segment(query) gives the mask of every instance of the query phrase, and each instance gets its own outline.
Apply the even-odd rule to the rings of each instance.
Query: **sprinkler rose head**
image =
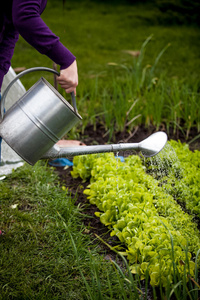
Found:
[[[157,155],[164,147],[167,141],[167,137],[166,133],[160,131],[153,134],[141,142],[139,144],[139,149],[144,157],[149,157]]]

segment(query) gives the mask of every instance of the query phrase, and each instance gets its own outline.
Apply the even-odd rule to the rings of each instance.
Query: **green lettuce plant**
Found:
[[[144,279],[147,271],[149,273],[151,285],[155,286],[161,284],[166,287],[169,282],[175,282],[175,277],[182,278],[187,274],[194,276],[195,265],[192,259],[200,245],[199,234],[196,224],[193,221],[191,216],[183,211],[172,196],[160,183],[160,182],[147,173],[148,169],[143,163],[139,156],[130,156],[122,163],[116,160],[113,154],[95,154],[95,155],[75,157],[74,162],[74,167],[71,175],[76,176],[80,173],[82,178],[90,178],[90,183],[88,187],[84,192],[88,197],[91,203],[96,205],[100,211],[96,212],[102,223],[111,228],[111,236],[116,235],[119,239],[126,247],[125,253],[129,261],[131,271],[140,275],[140,279]],[[84,163],[87,167],[84,173]],[[177,168],[177,174],[181,173]]]

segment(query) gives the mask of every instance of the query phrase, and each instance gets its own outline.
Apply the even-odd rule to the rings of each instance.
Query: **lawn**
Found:
[[[109,62],[122,63],[130,63],[133,58],[124,52],[126,50],[140,50],[142,44],[148,36],[154,35],[146,53],[145,63],[152,64],[159,52],[169,43],[172,44],[160,62],[159,71],[166,72],[169,77],[175,76],[188,81],[192,78],[197,79],[200,64],[199,51],[199,28],[195,26],[177,25],[160,25],[158,16],[162,19],[162,14],[154,5],[138,3],[134,5],[122,4],[114,3],[114,4],[91,1],[67,1],[63,11],[62,4],[57,1],[49,1],[47,7],[42,16],[44,20],[54,33],[58,35],[63,44],[67,46],[77,58],[79,68],[80,86],[82,85],[82,80],[89,79],[91,75],[96,75],[107,70],[107,65]],[[12,62],[13,67],[23,66],[27,67],[40,66],[40,65],[51,66],[50,60],[39,54],[21,38],[17,44]]]
[[[105,287],[105,299],[109,299],[109,285],[115,286],[115,289],[112,288],[113,298],[116,299],[117,295],[121,293],[116,270],[113,268],[112,263],[104,259],[104,256],[99,254],[97,244],[90,239],[82,222],[82,208],[75,206],[76,198],[72,198],[66,188],[58,183],[58,178],[54,171],[48,167],[43,163],[37,163],[34,167],[26,165],[14,172],[3,181],[0,181],[0,206],[1,210],[0,227],[3,233],[0,237],[0,251],[1,255],[0,260],[0,299],[87,299],[98,299],[101,289],[98,284]]]

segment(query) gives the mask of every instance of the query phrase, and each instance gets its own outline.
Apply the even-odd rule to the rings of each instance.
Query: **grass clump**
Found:
[[[81,221],[81,208],[74,205],[75,199],[72,198],[66,188],[59,183],[57,175],[49,168],[39,162],[33,167],[26,164],[15,171],[4,180],[0,182],[0,207],[1,211],[0,228],[3,233],[0,237],[0,279],[0,299],[111,299],[112,294],[113,299],[117,299],[121,289],[116,276],[116,271],[110,262],[105,260],[98,252],[96,247],[91,241],[88,234],[84,234],[84,227]],[[130,293],[125,287],[123,294]]]
[[[3,182],[1,182],[1,193],[0,197],[1,213],[1,228],[5,234],[1,238],[0,249],[1,247],[1,269],[0,273],[1,299],[25,299],[29,298],[42,299],[57,299],[60,295],[64,296],[80,293],[82,289],[79,276],[77,275],[76,285],[71,286],[71,278],[76,276],[77,270],[72,267],[72,261],[74,260],[72,248],[68,242],[69,237],[62,224],[62,221],[58,213],[65,219],[70,229],[75,233],[80,225],[78,218],[79,210],[75,209],[71,197],[59,185],[55,186],[55,182],[59,183],[57,178],[53,172],[38,164],[33,168],[26,165],[14,172]],[[68,275],[68,269],[74,270]]]

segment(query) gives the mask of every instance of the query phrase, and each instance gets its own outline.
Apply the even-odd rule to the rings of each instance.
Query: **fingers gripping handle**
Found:
[[[5,112],[4,108],[5,106],[5,100],[8,93],[13,84],[20,78],[25,75],[32,72],[37,71],[47,71],[55,74],[59,76],[60,74],[59,72],[53,69],[48,68],[44,67],[33,67],[35,68],[31,68],[19,73],[9,84],[4,92],[2,96],[1,102],[0,113],[1,120],[3,120],[3,119]],[[71,94],[73,109],[74,107],[74,111],[76,114],[78,113],[76,104],[76,100],[74,92],[72,92]]]

